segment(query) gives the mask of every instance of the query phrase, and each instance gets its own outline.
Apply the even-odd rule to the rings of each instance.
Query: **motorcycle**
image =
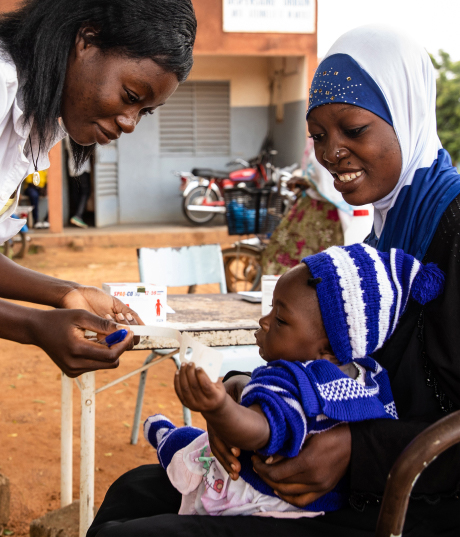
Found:
[[[231,171],[222,171],[205,168],[196,168],[189,172],[175,172],[182,182],[180,188],[183,198],[182,209],[185,216],[192,224],[201,225],[211,222],[217,214],[225,214],[226,210],[223,196],[224,189],[239,186],[249,186],[261,188],[271,180],[272,158],[278,152],[274,150],[267,150],[261,152],[258,156],[248,161],[239,158],[229,162],[226,166],[241,166],[241,168]]]

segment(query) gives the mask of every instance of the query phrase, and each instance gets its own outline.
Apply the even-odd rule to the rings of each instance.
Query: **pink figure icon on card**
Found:
[[[161,314],[161,308],[164,306],[160,303],[160,299],[157,299],[156,306],[156,316],[160,316]]]

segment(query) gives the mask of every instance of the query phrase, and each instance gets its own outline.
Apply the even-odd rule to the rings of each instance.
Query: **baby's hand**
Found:
[[[202,412],[212,412],[221,408],[227,396],[225,388],[221,380],[213,384],[203,369],[195,367],[194,363],[183,363],[179,371],[175,373],[174,384],[175,390],[182,404],[191,410]]]

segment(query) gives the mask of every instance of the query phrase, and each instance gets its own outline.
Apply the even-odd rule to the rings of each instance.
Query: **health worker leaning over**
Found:
[[[14,236],[25,222],[10,218],[18,202],[21,183],[28,174],[49,168],[48,151],[68,133],[70,137],[76,162],[81,165],[90,155],[97,143],[103,145],[125,133],[132,133],[141,118],[163,104],[187,76],[192,66],[192,51],[196,30],[196,21],[191,0],[25,0],[17,11],[0,15],[0,243]],[[53,306],[53,311],[28,308],[4,301],[0,303],[0,338],[40,346],[66,374],[76,376],[86,371],[116,367],[121,353],[133,345],[132,335],[110,349],[84,339],[84,328],[102,335],[117,330],[113,319],[127,324],[141,322],[137,315],[119,301],[94,288],[46,276],[21,267],[0,254],[0,297]]]
[[[339,38],[317,70],[312,86],[308,114],[308,127],[314,141],[317,160],[332,174],[330,180],[351,206],[373,203],[376,209],[374,229],[369,242],[378,249],[402,248],[424,262],[435,262],[446,274],[446,287],[443,295],[424,308],[412,301],[392,337],[375,357],[388,371],[399,419],[343,424],[323,433],[310,436],[297,457],[266,465],[256,454],[253,458],[254,469],[284,500],[302,507],[328,492],[345,476],[350,480],[351,495],[348,507],[316,518],[291,520],[256,517],[193,517],[176,515],[181,501],[169,486],[167,477],[154,465],[141,467],[125,474],[110,488],[89,533],[89,537],[222,535],[240,537],[287,535],[292,537],[373,536],[387,476],[398,456],[414,437],[432,423],[460,406],[460,179],[448,155],[442,148],[436,132],[435,101],[435,74],[427,53],[411,40],[391,30],[379,27],[361,27]],[[404,536],[458,536],[460,528],[460,447],[455,445],[430,465],[416,481],[406,520]],[[229,473],[240,469],[238,459],[208,426],[212,450]],[[241,374],[226,379],[226,390],[237,397],[249,379]],[[369,329],[368,338],[379,331]]]

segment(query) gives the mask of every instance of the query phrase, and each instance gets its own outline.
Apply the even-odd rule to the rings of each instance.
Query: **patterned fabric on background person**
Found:
[[[308,138],[303,158],[302,165],[303,172],[305,183],[309,188],[298,199],[272,235],[268,246],[263,253],[261,262],[263,274],[282,274],[291,268],[300,263],[303,258],[320,252],[334,245],[344,245],[344,230],[348,224],[354,209],[344,201],[341,194],[333,188],[331,177],[330,173],[319,164],[315,156],[313,140]]]
[[[263,274],[282,274],[294,266],[300,263],[303,258],[320,252],[334,245],[343,245],[344,237],[337,207],[328,201],[318,201],[305,194],[304,196],[299,198],[272,235],[268,246],[263,253],[261,262]]]

